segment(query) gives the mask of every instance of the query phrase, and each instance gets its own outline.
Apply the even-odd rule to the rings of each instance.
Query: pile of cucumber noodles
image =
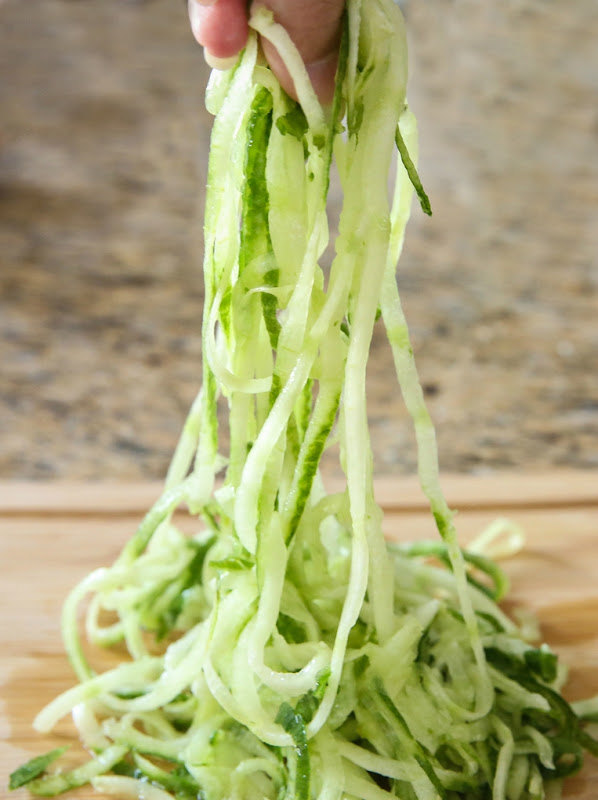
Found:
[[[598,713],[596,700],[570,705],[559,694],[565,673],[548,647],[533,648],[497,605],[507,583],[499,568],[480,552],[462,552],[439,483],[434,429],[424,402],[394,275],[415,188],[425,211],[430,209],[416,172],[417,125],[406,103],[406,45],[403,19],[393,0],[348,0],[333,108],[322,109],[291,39],[264,8],[253,14],[249,41],[234,70],[213,73],[207,92],[207,107],[215,114],[206,200],[202,388],[191,409],[160,497],[112,567],[95,570],[66,599],[63,618],[64,642],[79,682],[39,712],[34,727],[46,732],[70,712],[90,759],[73,770],[56,769],[62,748],[34,759],[12,773],[9,786],[49,797],[88,782],[103,794],[124,798],[200,800],[526,800],[559,796],[561,779],[580,768],[584,749],[598,755],[598,744],[586,729]],[[374,495],[365,396],[366,365],[373,327],[380,317],[388,335],[401,392],[415,428],[421,484],[439,531],[438,541],[408,545],[386,543]],[[97,646],[119,648],[125,654],[116,667],[97,674],[85,656],[77,619],[81,602],[86,601],[85,639]],[[300,103],[288,98],[259,54],[258,35],[274,43],[293,77]],[[342,185],[343,202],[331,266],[320,266],[329,242],[327,199],[332,162]],[[326,493],[319,471],[320,456],[331,446],[346,477],[344,491]],[[183,534],[175,522],[182,506],[197,522],[195,535]],[[228,418],[219,424],[217,407],[226,403]],[[395,171],[394,190],[389,203],[389,174]]]

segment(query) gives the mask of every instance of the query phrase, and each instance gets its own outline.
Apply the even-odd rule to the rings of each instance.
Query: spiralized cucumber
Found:
[[[583,748],[596,754],[598,747],[558,691],[564,675],[549,648],[533,649],[497,605],[507,584],[499,568],[478,552],[462,553],[439,481],[434,429],[424,402],[394,275],[415,188],[427,213],[430,207],[416,172],[418,131],[406,101],[407,59],[403,19],[393,0],[348,0],[333,109],[322,110],[291,40],[264,8],[255,13],[248,45],[234,70],[212,75],[206,103],[215,115],[206,198],[202,388],[190,412],[160,497],[113,566],[97,570],[69,595],[63,614],[64,644],[80,682],[39,713],[34,726],[46,732],[70,712],[92,760],[71,772],[43,774],[59,751],[17,770],[13,783],[48,796],[88,782],[106,795],[154,799],[317,800],[458,800],[528,800],[545,797],[545,785],[580,767]],[[393,352],[399,384],[415,426],[421,483],[440,532],[438,542],[407,546],[386,544],[374,495],[364,376],[373,329],[380,311]],[[86,658],[77,623],[78,608],[89,594],[85,634],[95,646],[126,646],[129,658],[99,675]],[[327,271],[320,266],[330,238],[326,206],[332,161],[336,163],[344,198],[333,262]],[[300,103],[290,100],[258,57],[257,33],[275,43],[294,80]],[[319,471],[321,454],[336,441],[347,488],[327,495]],[[199,521],[200,532],[190,537],[178,530],[175,513],[182,506]],[[228,403],[228,429],[220,431],[216,406],[221,397]],[[394,196],[388,201],[388,175],[394,170]],[[596,714],[592,702],[580,710]]]

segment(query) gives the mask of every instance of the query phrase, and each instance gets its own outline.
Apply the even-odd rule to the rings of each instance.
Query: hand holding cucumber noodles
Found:
[[[415,186],[425,211],[430,209],[413,164],[417,161],[416,123],[406,103],[406,45],[402,18],[393,0],[348,0],[333,108],[323,111],[292,42],[264,8],[254,13],[249,41],[234,70],[211,75],[206,104],[214,114],[205,219],[203,385],[186,422],[160,497],[113,566],[95,571],[71,592],[63,610],[64,641],[79,682],[39,713],[34,727],[46,732],[70,712],[91,760],[71,771],[51,772],[61,750],[34,759],[11,775],[11,788],[26,785],[35,794],[50,796],[87,783],[118,798],[273,800],[530,800],[549,796],[563,777],[581,767],[583,749],[598,751],[584,724],[598,712],[594,700],[572,709],[558,693],[565,675],[548,647],[532,648],[497,605],[506,588],[501,570],[479,551],[461,552],[450,512],[439,487],[435,436],[419,382],[394,275]],[[374,493],[366,410],[365,371],[373,327],[380,313],[387,332],[403,397],[415,425],[421,482],[441,535],[437,541],[403,546],[385,543]],[[129,655],[118,666],[97,674],[87,660],[78,633],[77,610],[87,599],[86,636],[94,645],[126,647]],[[319,264],[329,239],[326,204],[332,160],[338,170],[344,198],[332,266],[325,272]],[[289,99],[259,57],[257,33],[275,44],[295,82],[299,104]],[[343,492],[326,494],[318,469],[322,452],[336,441],[347,484]],[[183,506],[198,520],[199,533],[190,537],[178,530],[173,512]],[[218,428],[218,398],[228,403],[228,424]],[[393,201],[388,203],[388,174],[396,169]]]

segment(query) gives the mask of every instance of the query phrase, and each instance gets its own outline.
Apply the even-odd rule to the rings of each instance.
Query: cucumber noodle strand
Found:
[[[435,433],[420,384],[395,276],[415,187],[425,197],[417,172],[417,128],[406,102],[407,64],[404,21],[393,0],[348,0],[332,110],[323,111],[292,39],[263,7],[252,14],[248,43],[234,69],[211,77],[205,102],[215,115],[206,195],[202,386],[187,417],[160,495],[112,567],[99,569],[75,587],[65,602],[62,623],[65,647],[79,682],[40,712],[34,726],[46,732],[69,712],[93,759],[76,770],[39,777],[39,764],[29,765],[31,791],[52,795],[89,781],[99,791],[121,797],[223,800],[371,800],[456,798],[518,800],[544,796],[543,775],[560,778],[579,763],[581,749],[598,750],[558,691],[564,678],[548,648],[533,649],[496,603],[507,586],[501,570],[478,551],[496,545],[497,528],[464,555],[440,484]],[[366,368],[374,327],[381,311],[403,398],[415,429],[420,480],[442,541],[412,545],[389,545],[382,534],[382,512],[374,500],[372,456],[367,417]],[[259,54],[258,35],[274,43],[295,85],[299,104],[285,94]],[[334,161],[344,196],[330,267],[321,266],[330,241],[327,199]],[[115,649],[120,663],[96,673],[79,632],[79,611],[87,601],[85,628],[90,643]],[[345,481],[339,492],[327,494],[319,467],[322,456],[336,446]],[[181,510],[197,523],[193,533],[182,532]],[[596,701],[574,707],[589,719],[595,716]],[[393,201],[386,183],[397,159]],[[503,550],[519,547],[520,537],[513,531]]]

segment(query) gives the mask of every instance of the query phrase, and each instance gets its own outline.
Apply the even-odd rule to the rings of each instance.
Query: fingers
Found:
[[[264,4],[273,11],[275,20],[285,28],[301,55],[317,95],[322,103],[327,105],[332,101],[341,32],[341,19],[345,0],[305,0],[300,3],[283,0],[255,0],[252,9]],[[274,73],[287,93],[297,100],[292,80],[276,50],[269,42],[262,42],[264,53]]]
[[[322,105],[330,105],[333,99],[335,78],[338,58],[338,52],[335,50],[319,61],[306,64],[306,68],[315,92]],[[285,92],[296,101],[298,99],[292,79],[274,46],[266,41],[262,41],[262,47],[266,58],[271,68]]]
[[[272,10],[275,20],[286,29],[302,57],[317,95],[322,103],[328,104],[332,101],[341,29],[341,19],[345,0],[254,0],[252,10],[261,5]],[[203,45],[206,59],[211,66],[222,69],[232,66],[239,52],[246,44],[248,32],[247,0],[188,0],[189,14],[194,34],[199,43]],[[262,44],[265,57],[274,73],[287,93],[297,100],[293,82],[275,48],[266,40]]]
[[[203,45],[206,58],[211,65],[217,68],[225,68],[232,65],[240,51],[246,44],[248,33],[248,25],[245,0],[188,0],[189,16],[193,33],[198,42]]]
[[[341,19],[345,0],[303,0],[299,3],[295,0],[253,0],[252,10],[264,5],[273,12],[275,20],[285,28],[307,65],[318,63],[335,53],[338,49],[340,38]]]

